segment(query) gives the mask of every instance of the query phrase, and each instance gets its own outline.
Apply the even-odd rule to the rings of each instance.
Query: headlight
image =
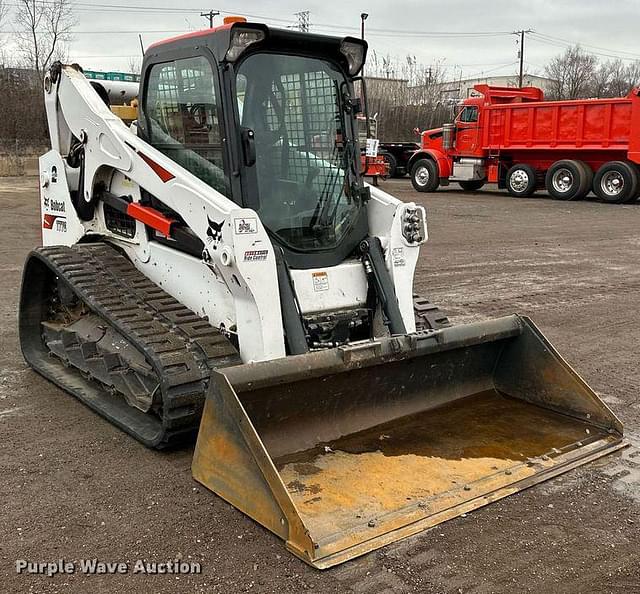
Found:
[[[348,65],[348,71],[349,75],[354,76],[360,71],[364,63],[366,52],[366,43],[352,38],[348,38],[342,41],[340,48],[341,53],[346,57]]]
[[[233,62],[251,45],[265,39],[265,31],[258,29],[251,29],[239,27],[234,27],[231,32],[231,38],[229,48],[226,53],[225,58],[228,61]]]
[[[411,206],[407,205],[404,210],[402,225],[402,233],[408,244],[418,244],[423,242],[427,237],[427,233],[425,216],[425,212],[423,208],[412,205]]]

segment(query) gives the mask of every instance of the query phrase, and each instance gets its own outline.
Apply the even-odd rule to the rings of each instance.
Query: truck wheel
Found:
[[[585,199],[591,191],[593,186],[594,172],[592,168],[588,164],[583,161],[578,160],[577,163],[584,169],[586,177],[586,188],[583,194],[580,199]]]
[[[387,152],[380,153],[380,154],[388,165],[388,178],[395,178],[397,175],[397,160],[392,154]]]
[[[545,177],[545,185],[548,192],[554,199],[563,200],[578,200],[584,198],[590,189],[592,181],[592,175],[591,170],[584,162],[573,160],[560,160],[553,164],[548,170]]]
[[[636,168],[630,163],[623,161],[613,161],[604,164],[600,167],[595,176],[593,182],[593,190],[597,197],[605,202],[612,203],[621,203],[634,200],[638,194],[639,178]]]
[[[417,192],[433,192],[438,188],[439,184],[438,169],[437,165],[433,160],[424,158],[426,159],[420,159],[412,166],[411,173],[411,181],[414,188]]]
[[[535,192],[536,186],[536,172],[534,168],[527,164],[514,164],[508,171],[506,177],[506,187],[509,193],[515,197],[529,197]]]
[[[624,161],[624,163],[630,167],[635,173],[636,177],[638,181],[636,187],[635,193],[623,202],[626,204],[635,203],[640,196],[640,170],[637,164],[630,161]]]
[[[485,183],[485,180],[469,180],[465,181],[460,181],[459,184],[464,191],[476,191],[483,187]]]

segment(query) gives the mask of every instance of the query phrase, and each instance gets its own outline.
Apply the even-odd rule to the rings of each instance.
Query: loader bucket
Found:
[[[529,319],[515,315],[499,319],[253,364],[245,364],[213,373],[193,461],[194,478],[282,538],[293,553],[317,568],[330,567],[489,503],[623,447],[622,425],[609,409],[559,355]]]

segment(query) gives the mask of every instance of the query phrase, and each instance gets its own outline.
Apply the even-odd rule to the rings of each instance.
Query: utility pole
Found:
[[[209,21],[209,28],[213,28],[214,17],[220,14],[220,12],[219,11],[209,10],[211,11],[207,12],[200,13],[200,16],[208,19]]]
[[[303,32],[308,32],[310,25],[309,19],[310,11],[307,10],[294,13],[298,18],[298,29]]]
[[[533,32],[534,31],[531,29],[515,31],[514,35],[520,35],[520,45],[518,54],[519,60],[519,88],[523,88],[524,62],[524,54],[525,34]]]

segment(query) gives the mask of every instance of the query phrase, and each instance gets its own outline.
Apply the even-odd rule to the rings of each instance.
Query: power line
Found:
[[[210,8],[190,8],[113,4],[92,4],[85,2],[75,2],[73,6],[74,10],[81,11],[132,12],[150,12],[162,14],[191,14],[201,11],[201,16],[209,16]],[[431,38],[473,38],[503,36],[510,35],[511,31],[439,31],[409,30],[381,28],[370,28],[367,32],[379,36],[394,36],[398,35]],[[306,18],[306,26],[311,27],[308,21],[309,11],[303,11],[295,14],[299,18],[296,22],[290,19],[274,17],[270,15],[262,15],[243,13],[246,17],[263,21],[289,25],[298,25]],[[336,31],[353,31],[355,27],[344,25],[337,25],[333,23],[317,23],[314,27]],[[216,10],[217,14],[236,14],[237,11]],[[52,4],[57,0],[37,0],[43,4]],[[7,6],[18,7],[16,2],[6,2]]]
[[[498,70],[516,65],[519,61],[515,61],[510,63],[505,63],[495,68],[487,70],[480,71],[472,75],[468,75],[466,78],[470,79],[477,78],[485,78],[484,75],[496,72]]]
[[[530,37],[534,40],[547,45],[564,49],[575,46],[580,46],[586,53],[597,56],[632,61],[640,61],[640,55],[636,54],[632,54],[628,56],[615,53],[610,53],[598,52],[587,49],[589,47],[594,47],[578,43],[574,43],[566,41],[557,40],[548,36],[537,33],[533,33]]]
[[[529,60],[525,60],[525,63],[529,66],[544,70],[545,66],[535,63],[530,62]]]
[[[75,2],[73,8],[78,11],[133,12],[142,12],[164,14],[192,14],[200,11],[202,16],[210,17],[210,13],[225,14],[229,15],[237,14],[237,10],[231,11],[219,10],[213,11],[207,8],[199,8],[167,7],[148,5],[130,5],[105,3],[93,4],[86,2]],[[462,38],[473,39],[497,37],[511,35],[513,31],[439,31],[409,30],[371,27],[367,30],[369,35],[375,37],[397,36],[421,38]],[[585,48],[589,47],[600,51],[592,51],[588,52],[599,56],[628,59],[640,58],[640,54],[619,50],[615,50],[578,42],[574,42],[544,34],[531,32],[539,42],[560,47],[567,47],[571,45],[580,45]],[[289,26],[309,27],[301,30],[311,30],[308,21],[308,11],[302,11],[294,14],[298,17],[297,21],[287,18],[280,18],[269,15],[264,15],[244,13],[247,18]],[[313,28],[323,29],[332,32],[343,31],[354,32],[355,27],[330,23],[316,23]],[[181,31],[181,30],[170,30],[142,31],[150,33],[166,33]],[[57,0],[38,0],[38,3],[51,4]],[[16,7],[20,6],[15,2],[6,2],[6,6]],[[73,33],[92,34],[101,32],[75,31]],[[125,31],[109,31],[109,33],[129,33]],[[4,31],[4,33],[13,33],[13,31]]]
[[[185,8],[115,4],[92,4],[85,2],[74,2],[73,7],[73,11],[106,12],[136,12],[166,14],[192,14],[200,12],[204,12],[208,13],[211,9],[204,7]],[[292,19],[277,18],[270,16],[249,14],[245,13],[246,17],[272,22],[287,24],[293,23]],[[236,15],[237,11],[229,11],[219,10],[218,14]],[[54,4],[56,0],[36,0],[40,4]],[[21,6],[14,2],[6,2],[5,6],[18,7]]]
[[[77,35],[114,34],[129,34],[150,33],[174,33],[184,31],[184,27],[179,29],[151,29],[147,30],[141,29],[135,31],[131,30],[114,29],[108,30],[80,30],[74,29],[71,31],[72,35]],[[27,31],[11,30],[0,30],[1,34],[27,33]],[[417,35],[427,38],[431,37],[436,38],[442,38],[442,35],[433,36],[430,34],[420,34]],[[378,37],[385,37],[392,35],[384,33],[385,34],[372,33],[371,36]],[[476,37],[475,34],[470,33],[465,35],[470,38]],[[344,29],[350,31],[353,29],[345,27]],[[200,16],[208,16],[208,13],[206,13]],[[460,38],[460,35],[456,35],[455,38]]]
[[[507,63],[503,63],[494,68],[486,70],[479,71],[472,74],[469,74],[464,77],[460,76],[460,80],[475,80],[485,78],[487,74],[495,73],[495,72],[504,68],[510,67],[518,64],[518,61]],[[454,66],[454,70],[458,69],[462,65],[456,64]],[[454,81],[447,81],[450,82],[456,82]]]
[[[467,63],[463,64],[457,63],[454,65],[457,67],[468,67],[491,66],[503,66],[509,64],[501,61],[499,62],[494,62],[472,63]]]
[[[165,30],[167,29],[159,30],[114,30],[84,31],[72,30],[71,35],[85,35],[108,34],[133,34],[138,35],[141,33],[149,34],[170,33],[180,33],[186,31],[182,27],[181,29]],[[0,34],[31,34],[31,31],[9,30],[0,30]],[[36,31],[36,34],[45,32]]]
[[[141,54],[137,53],[135,54],[121,55],[115,55],[111,54],[107,55],[95,55],[81,54],[74,52],[70,52],[70,55],[74,58],[85,58],[89,59],[110,58],[130,58],[134,57],[139,58]]]
[[[151,5],[107,3],[94,4],[84,1],[77,1],[73,6],[76,11],[132,12],[166,14],[192,14],[202,11],[200,15],[209,19],[209,26],[213,25],[213,17],[219,14],[236,14],[237,11],[214,10],[206,8],[164,7]],[[514,34],[514,31],[440,31],[408,30],[370,27],[368,31],[368,36],[376,38],[395,37],[399,36],[411,39],[490,39]],[[521,37],[519,58],[522,72],[524,65],[524,35],[528,32],[534,41],[554,47],[564,48],[579,44],[588,53],[599,56],[627,60],[640,60],[640,54],[626,51],[618,51],[594,45],[574,42],[531,30],[516,31]],[[296,12],[297,21],[287,18],[245,13],[248,18],[275,24],[275,26],[295,26],[308,32],[311,28],[309,21],[309,11]],[[152,34],[172,34],[182,32],[184,28],[177,29],[121,30],[117,29],[105,30],[73,30],[72,35],[137,35],[141,33]],[[314,23],[312,30],[337,34],[344,32],[355,33],[356,27],[352,26],[323,23]],[[24,31],[2,30],[1,34],[25,33]],[[51,4],[57,0],[37,0],[38,3]],[[7,6],[19,6],[14,0],[4,4]]]
[[[438,38],[454,38],[459,37],[463,38],[474,37],[494,37],[511,35],[512,32],[501,31],[495,32],[470,32],[452,31],[408,31],[368,28],[367,33],[372,32],[381,35],[391,35],[427,37]],[[325,25],[324,26],[330,27],[333,25]]]
[[[598,46],[587,44],[580,42],[575,42],[559,38],[546,34],[541,33],[537,33],[538,36],[551,40],[556,41],[565,45],[579,45],[583,48],[591,48],[605,52],[621,55],[622,54],[632,57],[640,59],[640,54],[632,52],[628,52],[623,50],[614,50],[609,48],[605,48]]]

